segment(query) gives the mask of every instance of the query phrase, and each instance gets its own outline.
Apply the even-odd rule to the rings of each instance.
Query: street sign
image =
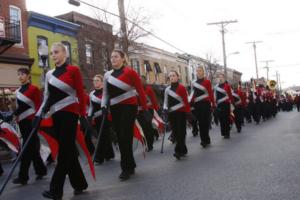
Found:
[[[3,38],[5,37],[5,25],[4,18],[0,16],[0,37]]]

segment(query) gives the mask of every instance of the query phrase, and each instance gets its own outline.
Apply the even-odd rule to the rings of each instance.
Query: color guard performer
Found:
[[[16,92],[16,96],[17,110],[12,114],[17,116],[17,120],[23,140],[23,144],[27,141],[34,124],[34,119],[35,115],[39,108],[41,103],[41,94],[39,89],[35,86],[30,83],[30,73],[29,69],[25,68],[19,68],[18,71],[18,76],[19,80],[22,85]],[[41,157],[40,152],[40,142],[37,133],[35,133],[30,140],[30,142],[25,150],[21,159],[20,168],[19,172],[18,177],[13,180],[13,184],[19,184],[26,185],[29,178],[28,174],[31,161],[33,164],[34,168],[37,175],[36,180],[42,179],[47,173],[46,167]],[[12,116],[8,117],[12,119]]]
[[[100,134],[100,138],[99,145],[97,151],[96,153],[95,151],[95,161],[99,164],[103,164],[104,160],[109,161],[109,160],[114,158],[115,157],[110,134],[110,127],[109,122],[106,115],[104,119],[103,118],[103,113],[102,115],[101,105],[103,90],[103,76],[101,75],[95,75],[93,79],[93,82],[95,90],[92,91],[89,96],[90,102],[89,110],[88,115],[89,121],[90,121],[94,120],[95,124],[95,128],[98,134]],[[102,121],[103,120],[105,120],[103,126],[102,133],[99,133]],[[98,135],[96,136],[99,137]]]
[[[82,122],[86,115],[86,108],[82,78],[79,67],[70,65],[66,62],[67,58],[67,53],[63,43],[53,43],[50,54],[55,64],[55,69],[49,71],[46,75],[45,83],[44,100],[38,114],[47,113],[47,115],[52,117],[54,129],[58,137],[59,149],[56,166],[50,184],[50,191],[43,191],[43,197],[51,199],[62,199],[63,193],[63,188],[66,176],[68,175],[71,184],[74,189],[74,195],[82,193],[88,186],[78,159],[77,149],[75,143],[77,128],[79,118]],[[47,108],[43,106],[48,105]]]
[[[169,74],[169,78],[171,83],[172,84],[165,89],[164,102],[163,110],[164,108],[164,113],[168,113],[168,118],[171,125],[172,133],[175,138],[176,143],[174,156],[178,159],[186,155],[188,151],[186,145],[185,141],[186,137],[186,121],[188,116],[186,115],[191,115],[190,110],[190,106],[188,102],[188,96],[186,88],[181,84],[179,82],[179,75],[177,71],[172,70]]]
[[[245,102],[245,98],[244,98],[242,90],[240,86],[238,86],[238,88],[232,93],[233,99],[234,110],[233,111],[235,118],[235,123],[237,130],[238,133],[240,133],[242,129],[243,117],[244,119],[243,110],[246,103]]]
[[[102,113],[107,113],[108,106],[112,115],[112,123],[117,135],[117,137],[121,155],[121,164],[122,172],[119,177],[123,181],[129,179],[135,172],[136,164],[134,159],[132,146],[133,142],[134,126],[138,110],[138,104],[142,107],[142,112],[146,112],[147,108],[146,100],[146,96],[139,76],[128,64],[125,53],[123,51],[114,49],[111,55],[111,61],[113,69],[105,73],[104,78],[103,85],[102,108]]]
[[[205,76],[204,68],[203,66],[199,66],[196,70],[197,70],[197,80],[193,82],[192,83],[191,87],[192,91],[190,97],[192,103],[193,103],[195,115],[199,124],[200,135],[201,141],[201,145],[205,148],[208,144],[209,146],[211,142],[209,134],[209,129],[211,121],[212,110],[214,110],[216,106],[215,103],[210,80],[206,79]]]
[[[225,76],[223,72],[219,72],[218,79],[219,79],[219,83],[215,86],[214,91],[215,89],[215,95],[217,106],[218,118],[220,122],[221,134],[225,139],[229,139],[230,137],[230,106],[232,102],[232,97],[231,88],[230,86],[225,79]]]
[[[147,84],[147,81],[145,76],[141,76],[141,78],[143,86],[146,96],[149,115],[143,115],[143,113],[139,114],[137,117],[145,135],[146,140],[148,149],[146,150],[149,152],[153,150],[153,147],[154,137],[156,133],[155,131],[156,131],[152,126],[152,121],[151,121],[154,114],[154,109],[156,112],[159,108],[159,107],[156,96],[151,86]],[[145,118],[146,116],[147,118],[147,119]]]

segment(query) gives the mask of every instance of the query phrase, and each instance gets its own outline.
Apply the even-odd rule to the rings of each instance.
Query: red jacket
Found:
[[[110,106],[113,106],[115,104],[119,104],[138,105],[140,104],[143,110],[147,110],[146,97],[146,95],[140,78],[138,74],[131,67],[125,66],[118,70],[113,70],[106,72],[104,77],[103,92],[103,101],[102,106],[106,106],[108,105],[108,101],[110,101]],[[125,98],[120,101],[115,101],[115,97],[116,98],[123,94],[123,95],[128,92],[132,94]],[[122,90],[123,87],[123,93],[121,95],[118,91]],[[129,89],[128,90],[124,89],[125,88]]]
[[[186,88],[181,84],[179,82],[178,84],[174,84],[166,88],[165,93],[164,105],[164,109],[169,109],[169,112],[171,108],[177,104],[174,100],[174,99],[170,94],[168,91],[176,92],[174,93],[181,99],[182,99],[183,106],[180,108],[175,110],[175,111],[184,112],[190,112],[190,106],[188,100],[188,96]]]
[[[24,119],[33,119],[41,104],[41,94],[39,88],[29,83],[28,84],[22,85],[17,91],[16,98],[17,96],[17,109],[15,112],[18,118],[18,121],[20,121]],[[29,106],[33,109],[32,112],[28,112],[28,114],[26,114],[24,113],[28,110],[28,106]],[[31,107],[30,103],[33,103],[34,107]]]
[[[151,86],[150,85],[146,85],[148,86],[145,86],[144,90],[145,90],[147,101],[147,105],[149,109],[153,109],[157,111],[159,108],[159,107],[156,96]]]
[[[202,81],[198,79],[198,80],[192,83],[192,91],[191,102],[193,103],[195,99],[201,95],[206,95],[207,97],[200,101],[206,101],[210,102],[213,107],[215,107],[215,102],[214,95],[212,89],[210,80],[206,79],[205,79]],[[202,86],[206,89],[207,93],[207,95],[205,94],[203,94],[203,90],[201,90],[194,84],[198,84]]]
[[[50,105],[50,115],[57,111],[66,111],[81,115],[82,116],[86,116],[86,108],[85,95],[83,87],[83,82],[79,67],[66,64],[61,65],[63,66],[58,67],[48,72],[46,76],[46,80],[45,95],[43,105],[48,101]],[[62,100],[67,94],[67,97],[77,98],[77,100],[71,101],[67,101],[66,105],[62,108],[58,110],[53,110],[54,106],[59,104],[59,101],[55,100],[56,99]],[[75,96],[68,93],[68,92],[72,93],[73,91],[75,94]],[[53,89],[55,86],[55,90]]]

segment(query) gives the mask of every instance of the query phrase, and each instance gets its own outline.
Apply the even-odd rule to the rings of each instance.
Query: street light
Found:
[[[233,52],[226,55],[227,59],[230,55],[236,55],[241,53],[238,51],[235,52]]]
[[[68,3],[75,6],[80,6],[80,1],[78,0],[69,0]]]
[[[41,84],[44,88],[45,84],[45,80],[46,74],[48,70],[48,58],[49,52],[47,44],[43,42],[40,42],[38,48],[38,53],[39,57],[42,62],[42,66],[40,66],[43,70],[43,79],[41,79]]]

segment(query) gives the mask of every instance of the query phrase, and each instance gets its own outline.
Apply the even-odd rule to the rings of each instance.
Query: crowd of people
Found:
[[[152,124],[154,115],[161,114],[165,128],[170,127],[171,133],[170,140],[175,144],[173,156],[177,159],[181,159],[187,155],[189,147],[186,143],[187,123],[192,124],[192,132],[194,136],[200,135],[200,144],[204,149],[211,145],[210,131],[212,122],[219,124],[221,135],[225,139],[230,139],[232,128],[236,125],[237,132],[241,134],[244,124],[255,122],[256,124],[274,117],[280,109],[286,111],[292,109],[293,103],[290,96],[278,96],[267,86],[252,84],[248,87],[242,88],[241,84],[233,88],[226,80],[223,72],[218,72],[218,84],[213,87],[211,81],[205,77],[205,69],[202,65],[197,68],[197,79],[191,83],[189,94],[186,87],[180,83],[178,72],[174,70],[170,71],[168,76],[170,84],[165,90],[162,102],[158,102],[156,95],[151,85],[147,83],[146,77],[140,77],[129,65],[124,52],[116,49],[112,51],[111,58],[112,69],[103,75],[95,75],[93,79],[94,90],[87,94],[85,93],[80,69],[67,63],[67,53],[63,43],[54,43],[50,54],[55,64],[55,68],[46,73],[44,95],[40,95],[40,90],[30,83],[30,71],[24,67],[17,71],[21,86],[16,92],[16,109],[11,115],[1,117],[6,122],[16,119],[20,128],[24,145],[27,140],[31,140],[27,147],[23,149],[18,176],[12,182],[16,184],[26,185],[29,179],[28,171],[32,162],[38,181],[47,175],[47,168],[40,154],[40,141],[36,133],[29,139],[30,132],[39,125],[41,118],[51,118],[54,137],[59,147],[56,159],[50,155],[47,161],[52,164],[55,159],[55,169],[48,189],[41,194],[46,198],[53,199],[62,199],[64,184],[67,174],[74,191],[74,195],[80,194],[89,187],[78,159],[78,151],[75,144],[78,130],[78,123],[80,123],[80,128],[84,133],[86,146],[95,163],[103,164],[115,157],[113,142],[117,143],[119,147],[121,172],[119,176],[121,181],[127,180],[135,174],[136,163],[134,157],[133,148],[134,130],[137,122],[142,129],[148,153],[153,150],[153,141],[159,136],[159,132],[166,133]],[[0,164],[0,174],[4,173]],[[113,131],[115,135],[115,139],[111,136]],[[300,96],[296,105],[300,104]]]

